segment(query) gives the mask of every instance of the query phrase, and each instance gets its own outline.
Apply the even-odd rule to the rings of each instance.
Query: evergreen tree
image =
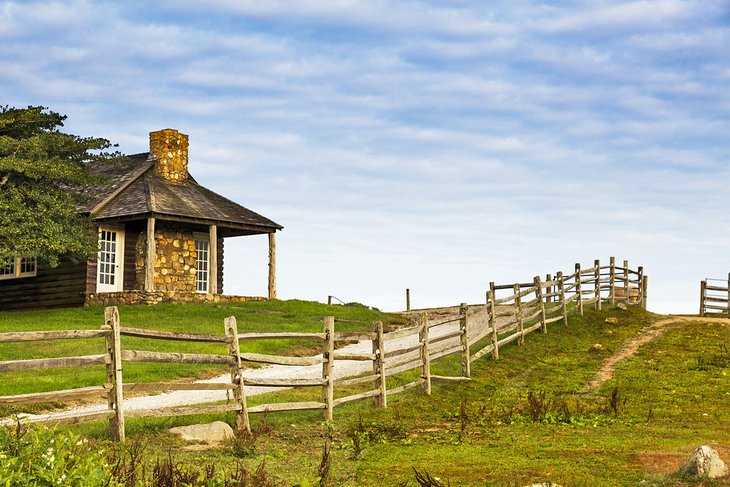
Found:
[[[110,145],[109,141],[101,138],[83,137],[59,132],[66,117],[38,105],[21,109],[0,106],[0,262],[14,256],[33,256],[55,267],[62,255],[78,261],[96,253],[97,237],[93,231],[90,216],[79,214],[78,205],[83,202],[84,194],[78,189],[100,182],[90,172],[89,163],[108,159],[119,154],[106,152]]]

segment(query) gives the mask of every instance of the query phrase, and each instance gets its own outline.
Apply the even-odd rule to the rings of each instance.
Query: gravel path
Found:
[[[146,409],[154,409],[175,406],[182,406],[224,401],[228,398],[229,391],[173,391],[154,395],[124,398],[124,412]],[[249,370],[244,373],[244,377],[254,379],[287,378],[320,378],[322,373],[322,365],[302,366],[271,365]],[[357,376],[372,371],[372,362],[366,361],[338,360],[334,362],[333,374],[335,379]],[[20,416],[33,420],[53,422],[54,415],[62,414],[96,412],[108,409],[106,401],[40,415],[25,414]],[[471,338],[482,335],[488,326],[486,307],[470,307],[469,318],[470,334]],[[385,352],[416,345],[418,341],[417,334],[385,342]],[[429,311],[430,323],[435,324],[458,316],[458,307]],[[353,343],[337,349],[337,352],[359,354],[373,352],[370,340]],[[458,330],[460,324],[456,321],[431,328],[430,339]],[[246,386],[245,391],[247,397],[284,389],[283,387]],[[429,346],[431,354],[459,344],[459,338],[455,337]],[[392,358],[388,363],[390,367],[414,360],[418,355],[418,351]],[[214,378],[196,381],[198,383],[226,383],[230,381],[230,374],[226,373]]]

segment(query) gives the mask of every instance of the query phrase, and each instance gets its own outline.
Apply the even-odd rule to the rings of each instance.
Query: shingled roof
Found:
[[[148,152],[123,157],[91,168],[94,173],[105,177],[108,182],[103,186],[85,189],[89,199],[81,210],[90,213],[95,220],[128,219],[139,217],[153,216],[163,219],[170,217],[174,219],[213,223],[223,226],[246,230],[252,233],[270,233],[284,228],[275,222],[199,185],[191,175],[182,181],[172,182],[158,175],[155,169],[155,160]]]

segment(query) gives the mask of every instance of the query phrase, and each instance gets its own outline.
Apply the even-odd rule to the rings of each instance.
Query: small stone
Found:
[[[626,310],[629,308],[623,303],[618,303],[617,306],[617,308],[622,310]]]
[[[619,323],[619,319],[616,317],[609,317],[605,319],[605,322],[611,324],[617,324]]]
[[[598,343],[595,343],[590,349],[590,351],[601,351],[605,350],[605,348],[602,344]]]
[[[531,484],[523,487],[562,487],[558,484],[557,484],[550,482],[545,482],[541,483],[537,483]]]
[[[696,448],[685,465],[681,469],[682,474],[703,478],[713,479],[723,477],[728,475],[728,467],[720,457],[717,451],[707,445],[702,445]]]

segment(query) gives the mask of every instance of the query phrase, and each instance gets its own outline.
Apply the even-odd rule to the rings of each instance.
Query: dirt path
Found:
[[[672,317],[654,323],[645,328],[639,335],[624,342],[614,354],[606,359],[601,368],[589,383],[588,390],[595,390],[612,378],[616,369],[620,363],[636,354],[640,347],[656,339],[667,331],[684,326],[692,322],[705,322],[721,320],[728,321],[726,318]]]

